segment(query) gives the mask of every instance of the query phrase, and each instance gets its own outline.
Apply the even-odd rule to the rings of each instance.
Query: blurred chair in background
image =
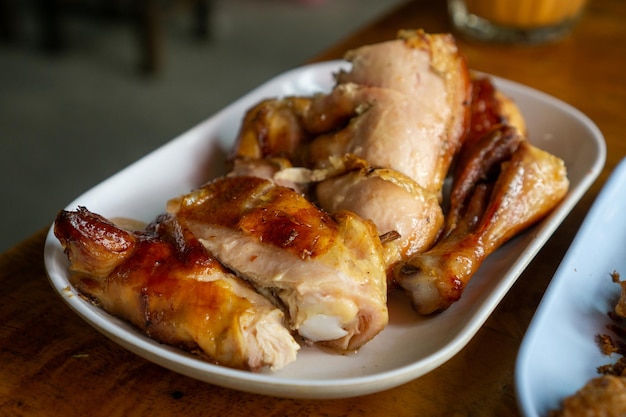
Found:
[[[168,9],[181,2],[190,11],[191,32],[197,39],[207,39],[210,35],[211,0],[33,0],[32,5],[35,12],[39,41],[45,51],[55,53],[65,50],[71,42],[64,31],[64,19],[70,14],[91,17],[114,18],[127,20],[135,31],[138,53],[138,67],[144,74],[153,74],[158,72],[162,64],[164,52],[163,18]],[[16,39],[18,23],[17,0],[0,0],[0,36],[6,40]]]

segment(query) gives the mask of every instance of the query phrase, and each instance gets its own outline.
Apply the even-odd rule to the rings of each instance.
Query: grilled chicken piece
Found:
[[[439,234],[442,229],[444,218],[438,195],[425,190],[410,178],[392,169],[371,167],[366,161],[350,153],[341,158],[330,157],[328,167],[317,169],[284,166],[263,177],[298,190],[329,212],[350,211],[363,218],[373,221],[383,241],[385,256],[385,263],[389,268],[398,261],[428,248]],[[241,168],[234,171],[234,176],[257,171]],[[260,162],[254,159],[249,164],[254,167]],[[248,163],[239,160],[238,165],[243,166]]]
[[[436,98],[415,96],[398,92],[394,90],[351,84],[343,84],[338,86],[325,98],[332,102],[343,102],[342,107],[350,105],[358,112],[346,127],[319,136],[308,145],[306,165],[318,168],[326,166],[330,157],[340,157],[346,154],[353,154],[367,161],[370,165],[393,169],[409,177],[426,190],[439,194],[453,154],[457,149],[447,149],[451,140],[447,138],[445,112],[439,114],[440,108],[435,104],[431,104],[431,100],[437,102]],[[459,144],[460,137],[453,141]]]
[[[462,191],[453,190],[452,194],[459,196],[451,209],[452,215],[446,228],[446,234],[429,250],[397,265],[395,272],[396,281],[409,295],[416,312],[425,315],[444,310],[460,298],[465,287],[486,257],[512,237],[543,217],[557,205],[566,193],[569,185],[566,175],[566,169],[562,160],[523,141],[512,140],[506,136],[517,134],[506,126],[491,133],[512,146],[510,158],[501,157],[483,158],[491,165],[482,167],[479,172],[486,175],[459,175],[461,179],[473,178],[473,186],[469,190],[467,182],[459,180],[452,186]],[[496,149],[491,138],[487,137],[472,149],[475,156],[481,158],[485,153],[476,150],[482,145],[490,149]],[[475,168],[469,167],[476,160],[459,158],[467,165],[458,169],[474,172]],[[500,155],[507,154],[500,149]]]
[[[429,35],[421,31],[402,31],[396,40],[358,48],[348,53],[345,58],[352,62],[352,69],[336,74],[337,83],[330,93],[304,97],[290,97],[263,101],[248,111],[241,128],[233,155],[234,161],[280,157],[289,159],[294,165],[317,170],[335,170],[334,163],[347,155],[365,160],[368,166],[328,178],[316,187],[313,198],[327,211],[350,210],[362,217],[374,221],[381,236],[393,232],[401,237],[385,247],[387,261],[391,264],[430,247],[441,230],[442,216],[440,205],[443,182],[469,123],[470,75],[465,61],[460,55],[451,35]]]
[[[473,138],[463,144],[462,150],[458,156],[456,165],[453,175],[453,184],[449,198],[449,209],[446,215],[446,223],[442,236],[448,236],[466,216],[467,206],[471,200],[471,196],[478,184],[492,182],[500,171],[500,165],[510,159],[525,139],[516,129],[508,125],[490,126],[491,132],[478,139]]]
[[[524,137],[526,136],[526,124],[522,114],[516,103],[497,89],[490,77],[472,73],[471,86],[470,122],[468,130],[463,140],[463,147],[468,148],[473,147],[479,140],[499,126],[506,125],[513,127]]]
[[[122,229],[106,219],[81,207],[76,211],[61,211],[55,222],[55,234],[60,241],[70,261],[71,281],[79,292],[92,299],[107,312],[130,322],[158,341],[200,353],[221,365],[237,368],[256,370],[265,367],[278,369],[295,360],[299,346],[284,325],[284,314],[248,284],[228,271],[209,255],[199,242],[172,216],[164,215],[143,231],[133,232]]]
[[[443,212],[437,194],[427,191],[410,178],[392,169],[371,167],[366,161],[351,155],[347,155],[340,159],[331,158],[333,165],[332,169],[312,171],[311,177],[319,182],[315,188],[314,198],[326,211],[333,212],[344,210],[352,211],[361,217],[373,221],[377,228],[379,235],[384,236],[385,263],[389,269],[397,262],[410,256],[428,249],[441,231],[444,221]]]
[[[381,243],[372,224],[349,212],[334,213],[333,217],[319,209],[295,191],[258,177],[233,176],[219,178],[188,194],[172,200],[168,204],[168,211],[197,236],[204,246],[225,265],[255,285],[258,290],[282,303],[288,313],[290,327],[306,339],[342,351],[357,349],[381,331],[389,321],[386,303],[386,280]]]
[[[366,160],[370,165],[393,169],[407,175],[428,191],[439,193],[453,157],[468,126],[471,83],[466,61],[460,56],[452,36],[445,34],[430,35],[420,31],[401,31],[398,39],[359,48],[348,53],[346,57],[352,64],[352,69],[336,74],[337,84],[331,92],[310,97],[290,97],[263,101],[246,113],[232,157],[254,158],[283,157],[291,160],[295,166],[318,168],[326,166],[330,157],[342,157],[347,153],[356,155]]]
[[[392,168],[409,176],[426,189],[439,192],[442,186],[454,154],[459,150],[460,142],[469,124],[469,106],[471,87],[470,75],[465,59],[460,55],[453,36],[446,34],[428,34],[421,30],[411,31],[399,31],[398,39],[362,47],[349,52],[345,58],[353,63],[350,71],[341,73],[336,77],[339,84],[353,84],[389,90],[405,95],[405,100],[413,100],[411,105],[395,102],[396,106],[404,106],[408,112],[399,115],[402,119],[387,115],[387,103],[379,103],[377,94],[359,104],[361,108],[371,106],[375,110],[359,112],[359,118],[372,119],[358,123],[377,126],[377,118],[391,118],[384,123],[398,134],[392,136],[381,128],[370,134],[365,130],[352,140],[364,147],[359,155],[373,165]],[[433,160],[428,159],[432,154]]]
[[[312,126],[304,120],[311,106],[312,99],[308,97],[289,97],[282,99],[269,99],[261,101],[246,112],[230,159],[242,158],[248,160],[270,158],[286,158],[292,161],[299,148],[312,135],[308,130]]]

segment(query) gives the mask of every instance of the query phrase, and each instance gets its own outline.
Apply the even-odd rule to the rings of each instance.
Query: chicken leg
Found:
[[[453,187],[457,187],[457,196],[465,196],[456,200],[446,232],[434,247],[399,264],[395,269],[395,279],[410,297],[414,308],[419,313],[425,315],[444,310],[460,298],[464,289],[485,258],[515,235],[540,219],[555,207],[565,195],[569,185],[566,175],[566,170],[562,160],[523,141],[510,140],[509,135],[514,134],[507,126],[490,132],[515,148],[509,159],[492,158],[490,166],[485,167],[480,172],[492,174],[496,167],[495,180],[490,180],[491,176],[475,175],[471,191],[467,187],[467,182],[459,180]],[[488,136],[483,142],[483,146],[494,147],[493,142]],[[474,148],[474,155],[485,155]],[[462,175],[458,178],[467,179],[468,175]]]

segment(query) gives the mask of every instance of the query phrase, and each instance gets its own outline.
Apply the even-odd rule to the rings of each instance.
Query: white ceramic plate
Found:
[[[616,361],[602,354],[596,342],[596,335],[610,332],[605,328],[611,321],[606,314],[614,308],[620,293],[620,287],[611,281],[610,275],[614,270],[621,274],[621,280],[626,276],[626,223],[623,217],[626,210],[626,158],[618,165],[594,203],[554,276],[537,310],[521,346],[516,365],[516,385],[520,407],[526,417],[545,417],[550,410],[558,408],[562,399],[573,394],[592,378],[599,376],[595,369],[599,366]]]
[[[563,158],[569,170],[571,190],[560,206],[540,224],[502,247],[485,262],[464,293],[462,299],[446,312],[431,318],[421,318],[412,312],[407,300],[399,295],[390,298],[391,323],[383,332],[354,355],[346,356],[328,354],[313,348],[303,348],[295,362],[275,374],[243,372],[206,363],[177,349],[162,345],[146,337],[131,326],[109,315],[77,297],[68,280],[68,265],[61,248],[51,230],[46,242],[45,263],[52,286],[78,315],[111,339],[139,355],[174,371],[218,385],[251,392],[287,397],[312,398],[336,398],[362,395],[394,387],[416,378],[439,366],[458,352],[475,334],[529,262],[597,176],[604,163],[605,147],[602,135],[589,119],[573,108],[551,97],[512,82],[497,80],[498,85],[518,102],[528,122],[531,142]],[[169,198],[184,193],[222,172],[224,155],[231,145],[245,110],[263,98],[295,94],[306,95],[330,89],[333,83],[332,74],[348,64],[342,61],[333,61],[299,68],[276,77],[199,125],[80,196],[66,208],[73,209],[80,205],[108,217],[127,217],[149,221],[162,212]]]

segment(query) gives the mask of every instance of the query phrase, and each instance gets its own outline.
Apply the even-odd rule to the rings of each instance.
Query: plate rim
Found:
[[[543,295],[524,336],[517,356],[515,368],[515,381],[517,402],[520,410],[525,417],[540,417],[536,399],[532,395],[529,386],[527,366],[533,353],[532,348],[536,338],[547,318],[548,311],[557,295],[560,288],[568,278],[569,273],[576,264],[576,256],[584,246],[585,238],[596,224],[598,219],[611,203],[611,196],[619,191],[619,186],[626,183],[626,157],[623,157],[614,168],[592,203],[582,222]],[[598,327],[598,332],[602,331]]]

